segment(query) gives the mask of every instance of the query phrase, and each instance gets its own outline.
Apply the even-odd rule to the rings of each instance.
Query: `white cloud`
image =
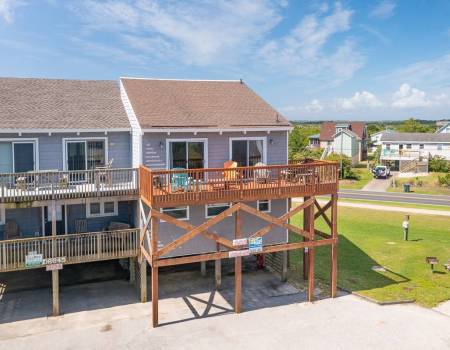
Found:
[[[4,20],[5,22],[9,24],[13,23],[14,19],[14,10],[18,7],[24,4],[23,1],[19,0],[0,0],[0,18]]]
[[[308,112],[320,112],[322,111],[324,107],[323,106],[318,99],[313,99],[306,107],[305,105],[305,110]]]
[[[440,93],[436,95],[429,96],[426,92],[413,87],[406,83],[405,83],[400,86],[400,89],[393,94],[393,99],[392,106],[396,108],[407,108],[430,107],[434,107],[447,105],[449,102],[448,96],[444,93]]]
[[[395,3],[391,1],[386,0],[381,2],[369,13],[370,17],[372,17],[382,19],[387,19],[393,16],[395,11],[396,5]]]
[[[332,12],[323,13],[324,9],[316,14],[305,16],[291,32],[281,39],[268,41],[261,49],[259,55],[264,62],[275,69],[283,69],[290,74],[322,79],[335,83],[351,78],[356,71],[361,68],[364,62],[364,57],[355,50],[354,43],[348,39],[338,44],[334,51],[326,51],[326,45],[336,34],[346,32],[350,29],[350,22],[353,11],[344,8],[337,2]]]
[[[173,55],[185,63],[197,65],[205,65],[236,58],[243,54],[252,52],[261,38],[268,34],[271,30],[281,19],[280,11],[287,4],[283,1],[261,0],[240,0],[212,2],[197,0],[186,2],[182,1],[138,0],[131,2],[109,0],[105,1],[85,0],[82,4],[74,9],[86,20],[87,29],[109,31],[116,34],[126,35],[126,42],[141,49],[147,44],[146,54],[170,47]]]
[[[373,94],[367,91],[360,92],[356,92],[351,98],[338,98],[336,102],[337,102],[337,107],[341,109],[347,110],[360,109],[369,108],[373,108],[382,106],[381,101]]]

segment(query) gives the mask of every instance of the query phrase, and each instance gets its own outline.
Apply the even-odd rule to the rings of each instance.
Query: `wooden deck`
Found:
[[[123,169],[93,170],[81,171],[44,171],[21,173],[4,173],[0,174],[0,203],[14,203],[30,201],[60,199],[114,196],[123,195],[136,195],[139,193],[138,184],[138,169],[125,168]]]
[[[113,231],[63,235],[0,241],[0,272],[14,271],[27,269],[26,264],[26,256],[30,253],[42,254],[42,259],[55,258],[65,258],[65,264],[83,263],[87,262],[132,257],[136,257],[139,252],[139,239],[140,229],[130,229]],[[42,267],[46,266],[36,266],[36,268]]]
[[[332,194],[338,193],[338,164],[324,161],[315,161],[305,164],[276,165],[259,167],[241,167],[232,169],[218,168],[178,170],[154,170],[141,166],[139,173],[141,198],[150,206],[159,207],[168,207],[197,204],[245,201],[252,201],[260,199],[275,199]]]

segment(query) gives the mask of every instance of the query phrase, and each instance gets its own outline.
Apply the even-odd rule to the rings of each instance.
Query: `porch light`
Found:
[[[159,143],[159,146],[162,150],[164,148],[164,144],[161,140]]]

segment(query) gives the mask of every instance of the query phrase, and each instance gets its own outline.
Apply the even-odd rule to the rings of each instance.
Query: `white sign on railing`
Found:
[[[27,268],[38,267],[36,266],[41,266],[43,262],[43,255],[38,253],[34,251],[30,252],[25,256],[25,265]]]
[[[53,258],[49,258],[43,259],[42,264],[45,265],[60,264],[64,264],[66,261],[66,257],[55,257]]]

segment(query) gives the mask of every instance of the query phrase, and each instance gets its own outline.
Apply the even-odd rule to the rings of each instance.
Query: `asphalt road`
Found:
[[[339,198],[361,199],[366,200],[372,200],[387,201],[408,203],[415,204],[424,204],[441,205],[445,205],[450,206],[450,196],[440,195],[431,195],[408,193],[377,192],[373,191],[351,190],[339,190]]]

